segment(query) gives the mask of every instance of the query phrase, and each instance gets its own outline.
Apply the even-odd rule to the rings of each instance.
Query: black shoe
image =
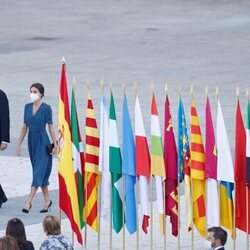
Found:
[[[40,213],[47,213],[49,209],[51,211],[52,202],[50,199],[50,202],[47,208],[45,209],[40,210]]]
[[[4,196],[2,200],[0,202],[0,209],[2,205],[2,204],[7,202],[7,200],[8,200],[6,196]]]
[[[27,213],[28,214],[32,206],[31,204],[29,208],[30,209],[27,209],[23,208],[22,211],[23,213]]]

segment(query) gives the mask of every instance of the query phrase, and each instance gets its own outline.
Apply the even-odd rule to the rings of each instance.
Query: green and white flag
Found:
[[[109,163],[111,175],[112,183],[112,217],[113,227],[116,233],[119,233],[123,225],[123,218],[122,214],[123,210],[122,203],[122,168],[121,151],[120,151],[118,135],[116,117],[114,102],[113,95],[111,91],[110,107],[109,120]]]

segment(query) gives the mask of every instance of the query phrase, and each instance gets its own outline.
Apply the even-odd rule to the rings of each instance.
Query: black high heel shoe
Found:
[[[49,209],[51,212],[52,200],[50,200],[50,202],[47,208],[45,209],[40,210],[40,213],[47,213]]]
[[[26,209],[24,208],[23,207],[22,212],[28,214],[32,206],[31,204],[29,208],[30,209]]]

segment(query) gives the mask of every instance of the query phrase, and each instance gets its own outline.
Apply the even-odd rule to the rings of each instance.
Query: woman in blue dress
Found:
[[[56,147],[57,143],[52,121],[52,111],[50,106],[42,101],[44,94],[44,86],[40,83],[33,83],[30,88],[30,93],[31,103],[25,104],[24,115],[24,123],[20,135],[16,151],[17,155],[20,156],[21,154],[21,145],[28,131],[28,146],[30,159],[32,166],[33,179],[32,181],[30,194],[22,210],[23,213],[28,213],[32,206],[32,201],[36,193],[38,188],[41,187],[43,193],[44,199],[44,208],[39,212],[43,213],[48,212],[48,209],[51,208],[52,202],[50,199],[48,189],[49,181],[48,181],[51,171],[52,167],[52,154],[57,153],[56,152]],[[48,151],[48,146],[50,145],[50,141],[48,135],[46,131],[46,124],[48,124],[49,133],[55,146],[52,151],[51,155]]]

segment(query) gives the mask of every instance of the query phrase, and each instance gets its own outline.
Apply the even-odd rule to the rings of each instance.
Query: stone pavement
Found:
[[[0,154],[0,180],[11,200],[0,210],[0,230],[4,229],[5,222],[13,216],[21,216],[27,226],[28,234],[38,247],[43,235],[39,222],[43,219],[38,212],[42,203],[42,196],[38,193],[29,216],[21,215],[20,210],[29,192],[31,174],[29,165],[26,141],[24,141],[22,158],[15,158],[15,150],[23,119],[23,110],[25,103],[29,102],[29,87],[31,83],[39,81],[45,84],[45,101],[51,105],[53,110],[55,128],[57,131],[58,103],[58,90],[60,74],[60,63],[62,56],[66,57],[69,88],[71,85],[71,80],[74,74],[78,83],[76,93],[80,124],[84,124],[86,101],[86,88],[85,83],[88,78],[91,82],[90,86],[98,120],[99,118],[100,90],[99,81],[103,77],[106,87],[112,80],[119,127],[121,127],[121,116],[122,106],[121,83],[126,81],[126,89],[131,117],[133,117],[134,99],[134,81],[138,81],[138,89],[147,135],[150,130],[150,108],[151,94],[150,83],[154,80],[154,88],[159,108],[160,120],[163,125],[164,82],[168,83],[174,128],[176,131],[177,117],[178,95],[176,91],[177,85],[181,86],[188,124],[189,124],[190,84],[194,85],[195,96],[203,134],[204,134],[204,87],[208,84],[213,114],[215,119],[216,99],[214,93],[215,86],[219,86],[222,106],[233,154],[234,144],[234,134],[235,92],[236,86],[240,86],[242,110],[246,102],[244,95],[246,88],[250,87],[249,80],[250,51],[249,47],[250,33],[250,2],[246,0],[212,0],[204,1],[192,0],[122,1],[108,0],[104,2],[96,0],[88,1],[45,0],[41,2],[25,0],[1,1],[0,16],[0,32],[1,36],[0,47],[0,88],[6,91],[9,98],[11,115],[11,143],[8,149]],[[52,213],[57,214],[57,186],[56,169],[54,167],[50,187],[53,203]],[[155,239],[156,248],[162,247],[162,239]],[[146,249],[149,241],[141,237],[142,246]],[[182,241],[184,248],[189,249],[188,241],[185,237]],[[119,249],[121,239],[119,235],[114,246]],[[65,219],[64,232],[71,236]],[[196,246],[202,248],[204,244],[197,238]],[[169,247],[175,240],[169,239]],[[97,239],[91,236],[92,244]],[[244,247],[244,235],[241,243]],[[133,243],[128,238],[128,245]],[[109,247],[105,242],[104,247]],[[103,239],[107,238],[105,233]]]

